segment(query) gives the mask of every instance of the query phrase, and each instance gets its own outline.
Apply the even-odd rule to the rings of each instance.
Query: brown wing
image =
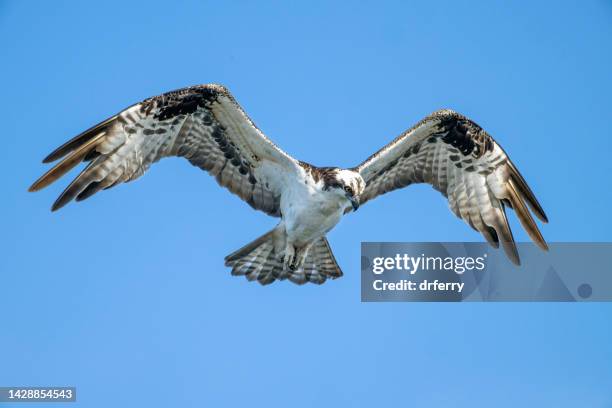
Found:
[[[239,196],[253,207],[274,216],[280,216],[279,204],[281,187],[280,182],[261,170],[263,162],[271,163],[286,172],[297,171],[297,162],[277,147],[257,128],[240,107],[225,87],[211,84],[189,87],[144,100],[93,127],[61,146],[44,159],[45,163],[63,159],[32,185],[30,191],[40,190],[58,179],[82,161],[89,163],[53,204],[52,210],[57,210],[75,198],[78,202],[102,190],[138,178],[154,163],[164,157],[177,156],[186,158],[193,164],[209,172],[220,184]]]
[[[447,197],[451,210],[486,238],[491,245],[498,247],[500,240],[510,259],[516,263],[520,262],[512,233],[508,223],[505,210],[506,205],[515,210],[522,225],[535,243],[546,251],[547,245],[527,207],[543,222],[548,221],[542,208],[524,179],[504,151],[489,134],[468,118],[449,110],[441,110],[427,117],[369,158],[357,168],[366,182],[366,187],[361,196],[362,204],[384,193],[416,183],[428,183]]]

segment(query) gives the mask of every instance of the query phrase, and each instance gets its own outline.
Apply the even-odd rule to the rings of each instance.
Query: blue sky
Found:
[[[0,2],[0,31],[3,134],[0,281],[0,385],[76,385],[80,401],[72,407],[145,406],[149,407],[254,406],[383,406],[612,407],[612,304],[368,304],[360,302],[359,247],[361,241],[480,241],[481,237],[452,216],[442,196],[427,186],[414,186],[373,201],[342,221],[328,237],[346,276],[321,286],[298,287],[285,282],[264,287],[230,276],[222,257],[271,228],[276,223],[216,186],[212,177],[178,159],[162,161],[137,182],[123,185],[52,214],[48,208],[64,186],[55,185],[34,196],[25,190],[44,169],[39,161],[56,146],[98,121],[145,97],[191,84],[215,82],[226,84],[261,129],[287,152],[316,165],[354,166],[431,111],[448,106],[476,120],[502,144],[537,194],[551,221],[541,229],[548,242],[610,241],[611,162],[612,4],[608,1],[564,2],[452,2],[214,2],[5,2]],[[512,215],[516,239],[528,239]]]

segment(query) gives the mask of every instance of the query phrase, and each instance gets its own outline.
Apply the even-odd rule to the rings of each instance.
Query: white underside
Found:
[[[323,190],[323,182],[315,183],[309,175],[299,168],[297,176],[282,170],[279,166],[272,164],[265,164],[259,169],[272,184],[285,186],[282,191],[280,204],[282,217],[280,227],[285,227],[287,244],[299,247],[307,246],[330,231],[340,220],[346,208],[350,207],[350,203],[343,195]]]

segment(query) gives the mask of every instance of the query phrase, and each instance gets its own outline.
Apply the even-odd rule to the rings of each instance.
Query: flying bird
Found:
[[[452,212],[481,234],[494,247],[501,245],[511,261],[519,265],[519,256],[506,215],[506,208],[514,209],[523,228],[540,248],[547,251],[547,245],[530,212],[545,223],[549,220],[524,179],[499,144],[475,122],[451,110],[436,111],[423,119],[354,168],[318,167],[293,158],[278,147],[255,125],[225,87],[213,83],[184,88],[146,99],[97,124],[56,149],[44,159],[43,163],[59,162],[32,185],[29,191],[37,191],[51,184],[81,162],[87,163],[86,167],[67,187],[51,207],[54,212],[73,200],[81,201],[102,190],[139,178],[152,164],[165,157],[182,157],[215,177],[219,184],[238,196],[252,207],[281,220],[276,227],[225,258],[225,264],[232,268],[232,273],[263,284],[286,279],[298,284],[309,282],[320,284],[343,275],[325,236],[346,213],[355,211],[363,204],[383,194],[416,183],[428,183],[445,196]]]

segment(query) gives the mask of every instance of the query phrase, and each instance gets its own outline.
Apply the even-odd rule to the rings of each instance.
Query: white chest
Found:
[[[347,204],[346,199],[341,196],[324,191],[319,186],[309,183],[294,183],[282,193],[281,204],[281,209],[288,237],[293,241],[306,243],[324,235],[338,223],[342,216]]]

